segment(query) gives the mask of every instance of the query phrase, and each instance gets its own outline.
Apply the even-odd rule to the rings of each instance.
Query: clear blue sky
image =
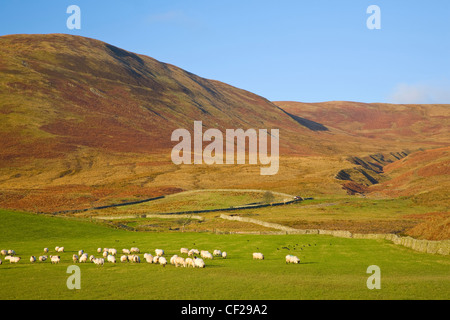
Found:
[[[450,103],[450,1],[446,0],[342,0],[317,0],[313,1],[291,0],[133,0],[129,1],[77,0],[1,0],[0,5],[0,35],[24,33],[61,33],[74,34],[95,38],[134,52],[147,55],[164,62],[170,63],[203,77],[219,80],[261,95],[271,100],[289,100],[309,102],[344,100],[367,102],[428,103]],[[81,30],[70,30],[66,27],[67,7],[74,4],[81,8]],[[373,4],[381,8],[381,30],[370,30],[366,27],[367,7]]]

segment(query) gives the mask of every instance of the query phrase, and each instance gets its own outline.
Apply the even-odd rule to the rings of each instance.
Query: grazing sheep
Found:
[[[1,255],[6,256],[7,254],[7,250],[4,250],[4,249],[0,251]]]
[[[194,259],[194,263],[195,267],[200,268],[205,268],[205,264],[203,260],[203,259],[195,257]]]
[[[110,255],[115,256],[117,254],[117,250],[113,248],[108,250],[109,254],[112,254]]]
[[[221,256],[222,254],[221,250],[214,250],[213,253],[214,256]]]
[[[100,249],[99,247],[97,250],[97,253],[101,253],[102,251],[101,247]]]
[[[177,267],[181,265],[181,266],[186,267],[186,263],[184,258],[182,257],[176,257],[174,260],[175,267]]]
[[[264,260],[264,255],[261,253],[253,253],[253,259]]]
[[[115,264],[116,263],[116,259],[115,256],[111,255],[108,255],[107,257],[107,261]]]
[[[17,263],[22,259],[19,257],[16,256],[12,257],[8,260],[10,260],[10,263]]]
[[[296,264],[300,263],[300,259],[296,256],[291,255],[287,255],[286,258],[286,263],[292,263]]]
[[[163,266],[164,268],[167,263],[167,261],[164,257],[160,257],[159,260],[159,264]]]
[[[128,261],[128,257],[126,255],[122,255],[120,259],[121,262],[127,262]]]
[[[189,252],[190,251],[186,248],[181,248],[180,251],[181,254],[188,254]]]
[[[89,261],[92,262],[93,262],[93,261],[95,258],[92,254],[89,258]]]
[[[8,250],[8,255],[11,255],[12,256],[16,254],[17,253],[13,250]]]
[[[103,258],[106,258],[108,255],[109,254],[108,251],[104,251],[103,254]]]
[[[155,264],[159,262],[159,258],[161,257],[158,256],[154,256],[153,259],[153,263],[155,263]]]
[[[103,248],[103,251],[101,252],[109,252],[109,248]]]
[[[144,254],[144,259],[145,259],[147,263],[153,263],[153,257],[152,255],[147,253],[148,254]]]
[[[141,261],[139,256],[138,255],[134,255],[134,257],[133,262],[138,263],[142,262]]]
[[[64,247],[59,247],[59,248],[57,252],[63,253],[64,251]]]
[[[194,260],[191,258],[187,258],[185,259],[186,267],[193,266],[191,267],[195,268]]]
[[[103,266],[104,264],[104,259],[102,258],[95,258],[93,261],[94,264]]]
[[[122,253],[125,254],[129,255],[131,252],[129,249],[122,249]]]
[[[227,252],[223,251],[225,252],[222,252],[222,258],[226,259],[227,257]]]
[[[213,259],[213,256],[210,252],[206,251],[202,251],[201,257],[204,259]]]
[[[48,253],[49,251],[49,249],[48,248],[44,248],[43,252],[44,250],[44,253]]]
[[[163,256],[164,254],[164,250],[162,249],[156,249],[155,252],[156,255],[159,256]]]
[[[30,258],[30,262],[32,263],[36,262],[36,257],[35,256],[31,256]]]
[[[11,255],[7,255],[5,258],[5,260],[9,260],[13,257]]]
[[[131,253],[140,253],[140,252],[139,248],[135,247],[132,247],[130,250]]]
[[[88,259],[88,255],[87,254],[83,254],[79,259],[79,262],[82,263],[86,263]]]
[[[50,256],[51,262],[52,264],[56,264],[60,262],[60,256]]]
[[[74,263],[78,263],[79,259],[78,255],[74,254],[73,255],[73,261]]]
[[[173,255],[170,259],[170,264],[174,265],[175,263],[175,259],[179,256],[177,255]]]
[[[83,250],[79,250],[78,253],[79,256],[82,256],[84,252]]]
[[[43,255],[45,256],[39,256],[39,261],[42,262],[46,261],[47,260],[47,256]]]
[[[58,252],[60,247],[58,246],[56,246],[55,249],[56,252]]]
[[[196,255],[200,254],[198,249],[191,249],[190,251],[189,249],[188,256],[194,256],[194,254],[198,254]]]

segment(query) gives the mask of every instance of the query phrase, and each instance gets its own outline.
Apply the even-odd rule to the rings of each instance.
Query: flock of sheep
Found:
[[[181,267],[204,268],[205,266],[204,259],[213,259],[213,257],[218,257],[227,258],[227,252],[216,249],[212,254],[208,251],[195,249],[181,248],[180,253],[188,256],[185,258],[174,254],[169,260],[170,264],[176,267],[183,266]],[[106,262],[115,264],[117,262],[116,257],[118,253],[117,249],[113,248],[98,248],[97,252],[101,257],[90,256],[82,250],[78,250],[78,254],[73,254],[72,259],[74,263],[85,263],[89,262],[103,266]],[[164,256],[165,253],[163,249],[155,249],[155,255],[148,253],[144,253],[143,257],[146,262],[152,264],[161,264],[164,268],[167,264],[167,260]],[[128,249],[122,249],[122,254],[120,258],[120,262],[125,263],[125,262],[140,263],[141,261],[139,256],[140,250],[136,247]],[[32,264],[37,261],[44,262],[49,258],[52,264],[58,264],[62,258],[58,255],[42,255],[37,258],[34,256],[29,257]],[[17,263],[22,259],[16,255],[15,250],[0,250],[1,256],[7,256],[3,259],[11,261],[9,263]],[[286,263],[300,264],[300,259],[296,256],[286,255]],[[264,256],[261,252],[256,252],[252,255],[255,260],[264,260]],[[55,253],[64,253],[64,247],[55,247]],[[49,249],[44,247],[44,253],[48,253]],[[0,258],[0,265],[3,263]],[[201,258],[197,257],[199,254]]]

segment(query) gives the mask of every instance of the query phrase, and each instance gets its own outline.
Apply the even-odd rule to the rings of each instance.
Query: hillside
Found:
[[[7,35],[0,38],[0,207],[47,212],[96,206],[196,189],[231,188],[271,190],[308,196],[327,195],[347,195],[342,187],[343,181],[335,178],[342,170],[360,185],[367,176],[354,175],[355,159],[363,159],[371,155],[400,152],[413,153],[421,148],[428,149],[448,146],[448,106],[404,106],[339,102],[308,104],[294,102],[272,103],[265,98],[215,80],[206,79],[172,65],[92,39],[64,34],[43,35]],[[202,120],[204,128],[231,129],[280,129],[280,169],[277,175],[266,177],[259,175],[259,166],[251,165],[222,166],[192,165],[175,166],[171,161],[170,152],[175,143],[170,141],[172,130],[185,128],[192,132],[194,120]]]

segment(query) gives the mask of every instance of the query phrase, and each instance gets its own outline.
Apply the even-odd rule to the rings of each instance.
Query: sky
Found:
[[[272,101],[287,100],[291,101],[314,102],[343,100],[348,101],[402,103],[450,103],[450,1],[446,0],[317,0],[313,1],[293,0],[133,0],[129,1],[105,0],[0,0],[0,35],[14,34],[59,33],[79,35],[100,40],[133,52],[150,56],[160,61],[172,64],[205,78],[218,80],[260,95]],[[66,22],[72,16],[66,10],[71,4],[80,7],[80,29],[69,29]],[[380,29],[368,29],[367,22],[374,13],[366,11],[371,4],[380,8]]]

